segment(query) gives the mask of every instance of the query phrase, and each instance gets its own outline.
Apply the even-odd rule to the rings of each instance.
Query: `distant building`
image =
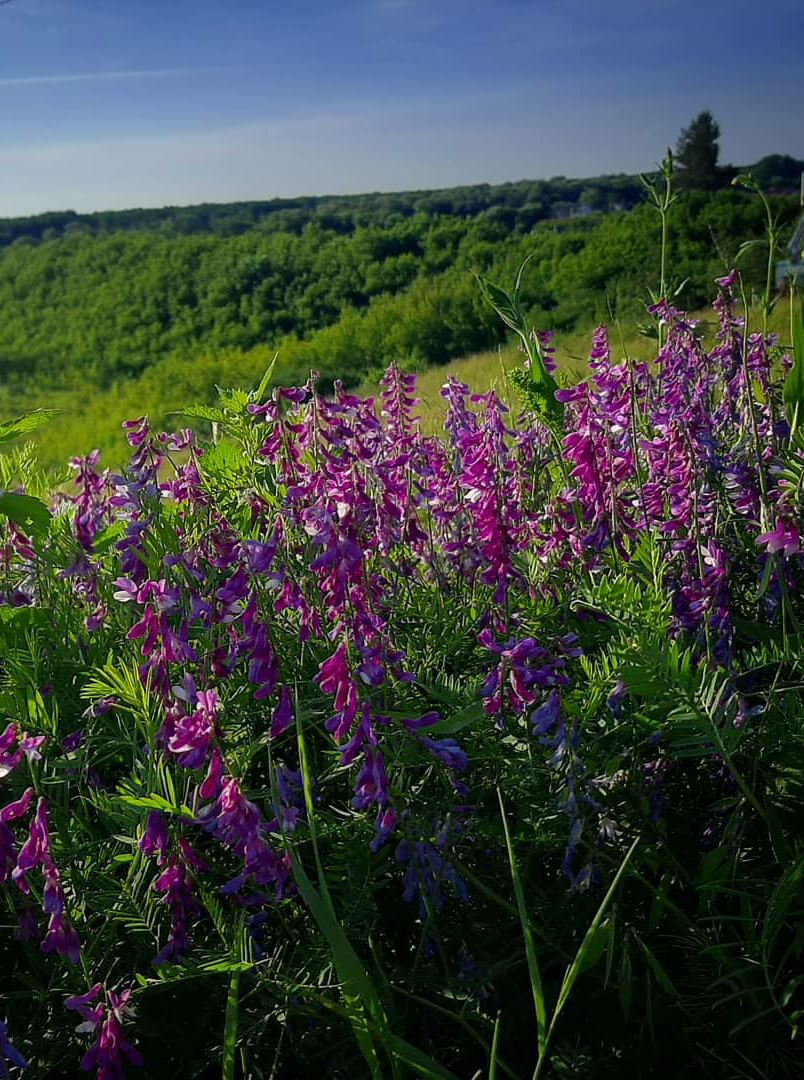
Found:
[[[804,213],[803,211],[788,246],[789,259],[776,262],[776,285],[778,289],[788,280],[792,280],[800,284],[804,284]],[[804,173],[801,175],[801,204],[804,209]]]

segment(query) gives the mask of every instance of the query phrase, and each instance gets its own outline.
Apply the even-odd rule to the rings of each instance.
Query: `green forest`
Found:
[[[276,352],[276,381],[294,384],[317,370],[324,390],[340,378],[349,387],[376,376],[390,361],[414,371],[502,343],[506,330],[481,301],[475,274],[509,281],[524,258],[531,257],[522,297],[534,325],[561,331],[589,327],[610,316],[633,328],[640,320],[651,287],[656,288],[660,233],[656,213],[644,201],[640,177],[618,176],[581,180],[528,181],[410,193],[325,198],[92,214],[50,214],[0,223],[0,409],[5,416],[42,406],[60,407],[63,416],[41,437],[45,459],[60,463],[68,453],[111,446],[123,416],[148,410],[157,422],[189,400],[212,401],[216,386],[257,382]],[[746,192],[722,185],[716,190],[684,190],[670,218],[669,251],[681,304],[691,311],[706,303],[713,278],[734,264],[742,244],[765,235],[762,203]],[[798,200],[791,192],[802,163],[776,154],[751,170],[766,184],[783,233],[798,214]],[[750,248],[740,263],[748,288],[762,287],[766,252]]]

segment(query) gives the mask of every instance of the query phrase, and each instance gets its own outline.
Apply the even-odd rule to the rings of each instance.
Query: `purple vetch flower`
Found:
[[[587,862],[579,872],[574,870],[574,862],[578,844],[584,829],[584,820],[579,816],[572,815],[569,833],[561,867],[563,875],[570,881],[571,888],[580,891],[588,887],[592,880],[593,870],[591,862]]]
[[[505,609],[509,585],[519,578],[512,559],[526,538],[521,493],[509,442],[511,433],[504,423],[504,414],[508,411],[493,391],[472,398],[482,404],[481,417],[476,427],[462,430],[458,436],[457,443],[461,466],[460,482],[465,495],[466,512],[473,522],[477,549],[481,562],[480,580],[483,584],[494,587],[492,602],[499,609]]]
[[[42,760],[41,748],[46,741],[46,736],[30,736],[24,731],[19,742],[19,750],[23,752],[29,763]]]
[[[380,650],[379,645],[371,648],[365,648],[362,650],[364,658],[361,664],[357,665],[356,673],[365,684],[374,687],[381,685],[385,678],[385,670],[379,658],[380,654]]]
[[[520,716],[535,700],[539,692],[552,687],[569,686],[569,679],[564,672],[567,657],[577,656],[580,651],[575,646],[572,634],[556,642],[555,656],[530,637],[518,641],[511,639],[500,645],[495,642],[490,630],[486,628],[477,636],[480,645],[499,658],[495,667],[491,669],[480,692],[484,710],[488,715],[497,716],[497,726],[502,729],[504,711]]]
[[[279,737],[292,725],[294,718],[292,703],[291,692],[288,687],[282,687],[280,693],[280,699],[272,714],[268,737],[272,740]]]
[[[61,915],[64,909],[65,899],[58,870],[52,861],[47,861],[43,867],[44,886],[42,907],[44,913]]]
[[[564,717],[560,689],[554,686],[545,700],[531,714],[533,733],[542,745],[552,752],[548,765],[560,779],[561,789],[558,805],[570,821],[568,837],[562,864],[562,871],[569,881],[572,889],[579,890],[587,888],[595,877],[595,869],[590,860],[578,871],[574,865],[578,844],[585,825],[584,811],[588,809],[599,812],[601,808],[593,795],[593,787],[578,753],[579,735],[576,725],[568,725]]]
[[[12,720],[0,735],[0,779],[10,774],[20,764],[23,755],[21,749],[11,750],[17,740],[18,727]]]
[[[247,646],[250,657],[248,676],[251,683],[257,686],[253,696],[255,700],[262,700],[274,693],[279,677],[279,661],[269,642],[267,627],[262,624],[256,624],[248,636]]]
[[[355,784],[355,795],[351,803],[357,810],[364,810],[373,803],[377,803],[382,807],[387,803],[389,791],[388,779],[384,766],[382,753],[376,746],[368,745],[365,749],[363,762]]]
[[[437,711],[428,711],[417,718],[411,719],[406,719],[401,721],[403,725],[409,732],[414,733],[424,728],[429,728],[439,722],[440,716]]]
[[[138,1051],[127,1042],[123,1035],[122,1022],[131,1011],[128,1005],[131,991],[117,992],[108,989],[105,1001],[90,1009],[91,1004],[98,999],[102,990],[101,984],[95,984],[86,994],[67,998],[64,1006],[76,1012],[83,1018],[78,1030],[83,1033],[97,1033],[97,1039],[84,1056],[80,1065],[83,1072],[97,1068],[97,1080],[125,1080],[125,1063],[139,1067],[144,1063]]]
[[[188,921],[198,916],[200,909],[192,890],[192,880],[186,862],[171,854],[166,868],[154,883],[154,891],[163,894],[163,900],[170,912],[170,930],[166,944],[153,960],[154,967],[169,961],[178,962],[190,948],[191,943],[188,931]]]
[[[355,782],[352,804],[355,809],[364,810],[373,804],[378,807],[375,823],[376,835],[369,845],[371,850],[375,852],[384,844],[398,822],[398,813],[390,803],[389,783],[381,750],[375,745],[366,742],[363,751],[363,762]]]
[[[408,903],[418,896],[420,917],[425,921],[430,913],[429,909],[439,911],[444,905],[443,885],[450,885],[454,893],[465,904],[470,902],[467,886],[451,861],[456,855],[458,842],[464,831],[463,813],[451,812],[443,821],[431,823],[431,827],[418,839],[409,834],[400,841],[395,852],[395,861],[407,866],[403,879],[403,900]]]
[[[341,643],[332,656],[321,664],[318,673],[314,679],[323,693],[334,695],[335,715],[324,725],[338,742],[350,729],[357,713],[358,703],[357,688],[351,674],[348,663],[346,643]]]
[[[108,614],[107,608],[102,603],[98,603],[84,620],[84,625],[88,632],[93,632],[102,626]]]
[[[9,1037],[7,1023],[4,1021],[0,1020],[0,1078],[8,1078],[9,1075],[7,1066],[8,1064],[24,1070],[28,1064],[27,1060],[19,1053],[12,1044]]]
[[[47,800],[42,796],[38,801],[36,811],[30,825],[29,835],[19,852],[11,878],[26,896],[31,890],[26,876],[38,866],[42,866],[44,879],[43,900],[43,911],[50,916],[47,930],[40,947],[45,954],[55,952],[75,963],[79,962],[80,944],[75,930],[65,919],[65,898],[60,879],[60,875],[51,853],[47,811]]]
[[[426,920],[428,916],[428,905],[437,912],[444,905],[443,884],[450,884],[458,895],[464,902],[468,902],[468,893],[465,884],[455,868],[443,856],[432,843],[425,841],[409,841],[405,839],[400,842],[395,853],[396,862],[408,865],[403,880],[403,900],[410,904],[418,895],[420,919]]]
[[[41,950],[47,954],[55,952],[76,965],[80,959],[80,943],[76,931],[64,918],[63,913],[54,913],[50,918],[46,934],[40,945]]]
[[[85,457],[74,457],[69,460],[70,466],[76,470],[75,484],[80,490],[73,498],[75,513],[73,520],[73,532],[81,548],[88,552],[92,552],[96,535],[110,523],[112,511],[109,501],[112,493],[109,471],[105,470],[101,475],[96,468],[101,455],[97,449]]]
[[[363,702],[360,721],[356,726],[350,739],[340,747],[340,765],[350,765],[360,754],[365,745],[377,746],[377,739],[372,722],[371,707],[369,702]]]
[[[554,729],[559,717],[561,700],[558,689],[553,688],[545,701],[533,711],[530,718],[533,725],[533,734],[541,738]]]
[[[451,736],[435,740],[422,736],[420,740],[423,746],[431,753],[434,758],[458,773],[466,770],[468,763],[468,756]]]
[[[105,1008],[103,1003],[94,1005],[101,993],[103,988],[101,983],[96,983],[85,993],[81,995],[73,995],[66,998],[64,1004],[67,1009],[77,1012],[84,1022],[78,1026],[77,1031],[82,1032],[92,1032],[103,1017]]]
[[[249,570],[254,574],[267,573],[275,557],[281,533],[277,532],[268,544],[256,541],[246,541],[243,545],[244,552],[247,558]]]
[[[216,799],[219,795],[221,791],[223,766],[222,758],[220,752],[216,746],[211,754],[207,772],[204,779],[199,786],[198,791],[199,797],[205,800]]]
[[[82,745],[84,734],[83,729],[79,729],[64,737],[61,744],[64,752],[68,754],[77,750]]]
[[[180,589],[168,587],[165,579],[144,581],[137,585],[131,576],[118,578],[115,582],[117,589],[114,597],[124,603],[133,602],[144,607],[141,617],[129,630],[126,636],[128,640],[141,640],[141,655],[146,658],[139,670],[141,680],[145,685],[150,680],[151,686],[166,702],[170,695],[171,682],[168,671],[169,665],[198,659],[195,652],[188,642],[188,630],[186,622],[182,620],[175,629],[170,624],[169,617],[180,610]]]
[[[17,849],[14,836],[9,824],[19,819],[27,813],[34,794],[34,788],[28,788],[20,798],[8,804],[0,810],[0,885],[9,879],[17,863]]]
[[[27,873],[46,862],[50,857],[50,844],[47,813],[47,800],[42,796],[38,801],[37,808],[33,819],[30,824],[29,835],[19,853],[16,866],[12,873],[12,879],[26,895],[30,890],[26,878]]]
[[[381,380],[381,394],[382,406],[381,413],[386,425],[386,430],[395,447],[403,450],[414,436],[417,422],[413,415],[414,410],[419,401],[415,398],[416,380],[415,373],[403,374],[395,364],[390,364]]]
[[[449,376],[447,382],[441,387],[440,396],[447,401],[447,414],[444,424],[445,429],[451,437],[453,444],[457,444],[459,438],[462,433],[475,431],[478,425],[477,416],[468,407],[466,401],[470,394],[470,389],[468,385],[461,383],[453,376]]]
[[[390,806],[386,806],[379,810],[375,823],[375,830],[376,834],[369,846],[372,851],[376,853],[389,837],[395,828],[400,817],[394,807]]]
[[[178,764],[188,768],[199,768],[206,762],[212,740],[215,737],[219,699],[215,690],[197,692],[194,713],[181,715],[167,740],[167,748],[175,757]]]
[[[761,507],[759,485],[759,480],[756,468],[750,463],[736,459],[731,459],[724,464],[723,473],[724,485],[737,513],[754,522],[758,521]]]
[[[145,830],[138,843],[139,850],[147,856],[157,856],[157,865],[164,866],[169,842],[167,826],[163,816],[160,812],[156,810],[149,812]]]
[[[787,557],[800,553],[804,550],[799,526],[795,523],[786,521],[781,518],[777,518],[774,530],[760,535],[756,541],[757,545],[765,547],[768,552],[772,554],[779,553]]]
[[[730,290],[736,283],[739,277],[737,269],[733,269],[725,276],[715,279],[716,284],[723,290]]]
[[[243,859],[243,870],[221,888],[225,895],[239,890],[251,876],[256,885],[274,884],[278,896],[282,897],[289,875],[289,855],[279,856],[268,845],[263,836],[265,824],[257,807],[244,796],[237,780],[230,777],[221,782],[219,791],[213,802],[206,805],[198,813],[197,820],[207,832],[218,840],[237,857]]]
[[[622,679],[620,679],[606,699],[606,705],[613,718],[620,719],[623,714],[623,704],[628,694],[626,685]]]
[[[125,433],[126,441],[133,447],[142,445],[149,433],[150,429],[147,416],[143,416],[139,418],[124,421],[121,425]]]
[[[193,874],[204,872],[209,868],[183,837],[179,838],[179,855],[167,853],[169,840],[166,825],[161,815],[155,811],[149,814],[146,831],[139,843],[140,851],[149,856],[156,856],[157,867],[164,868],[154,882],[154,891],[162,894],[162,902],[167,906],[170,913],[170,928],[166,944],[153,960],[154,965],[158,966],[167,961],[178,962],[192,945],[188,933],[188,922],[198,917],[200,909],[193,893]]]
[[[14,821],[25,815],[27,812],[34,794],[34,789],[30,786],[19,799],[8,804],[0,810],[0,822],[6,823]]]
[[[14,721],[10,721],[2,733],[0,733],[0,755],[9,752],[17,738],[18,728]]]
[[[737,709],[733,724],[734,728],[740,728],[749,720],[763,713],[766,707],[764,703],[759,703],[750,707],[745,698],[737,694]]]
[[[292,770],[281,763],[276,766],[275,774],[278,802],[273,805],[277,816],[265,827],[270,831],[291,834],[295,831],[297,825],[305,810],[305,803],[303,779],[301,772],[296,770]]]

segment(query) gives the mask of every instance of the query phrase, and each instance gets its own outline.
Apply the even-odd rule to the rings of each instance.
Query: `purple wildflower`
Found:
[[[292,725],[294,717],[292,705],[291,692],[288,687],[282,687],[280,694],[280,700],[273,712],[271,718],[271,722],[269,730],[269,738],[274,739],[279,737]]]
[[[130,1011],[127,1006],[130,998],[130,991],[118,993],[108,990],[106,1003],[101,1003],[93,1009],[89,1007],[100,995],[102,988],[101,984],[96,984],[86,994],[67,998],[64,1006],[79,1013],[83,1021],[79,1026],[78,1031],[97,1033],[96,1041],[85,1054],[80,1065],[83,1071],[97,1070],[97,1080],[125,1080],[124,1065],[142,1066],[143,1062],[141,1055],[123,1036],[122,1021]]]
[[[163,815],[158,811],[151,811],[148,816],[145,830],[138,844],[139,850],[147,856],[157,856],[157,865],[163,866],[166,860],[166,855],[169,841],[167,827]]]
[[[7,1064],[23,1069],[27,1067],[27,1061],[15,1048],[9,1039],[7,1022],[0,1020],[0,1078],[6,1078],[9,1076]]]

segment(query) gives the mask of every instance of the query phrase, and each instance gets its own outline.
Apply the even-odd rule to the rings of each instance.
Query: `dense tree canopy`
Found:
[[[639,296],[655,264],[657,229],[649,209],[531,224],[526,211],[495,207],[471,217],[418,214],[387,225],[357,225],[347,233],[311,220],[298,232],[278,232],[258,226],[240,235],[168,235],[158,232],[72,233],[31,244],[15,243],[0,252],[0,369],[6,382],[91,380],[104,384],[120,375],[132,375],[171,354],[188,359],[215,351],[274,345],[285,355],[318,353],[314,362],[327,375],[359,379],[366,369],[396,359],[435,362],[495,343],[498,328],[490,329],[474,286],[473,271],[508,276],[524,254],[534,255],[526,281],[526,300],[543,321],[562,328],[600,317],[620,295]],[[687,297],[694,305],[704,300],[711,277],[724,267],[718,255],[732,259],[741,241],[761,233],[760,210],[746,194],[726,190],[713,197],[691,193],[674,221],[675,256],[690,280]],[[779,207],[792,216],[795,200],[779,200]]]
[[[325,389],[339,378],[352,387],[393,361],[414,369],[496,346],[505,334],[481,299],[474,273],[512,282],[521,261],[531,255],[522,297],[533,325],[561,330],[590,326],[612,313],[632,326],[643,319],[648,287],[657,288],[659,224],[650,206],[616,210],[632,198],[626,178],[580,182],[557,180],[339,200],[291,200],[259,219],[255,204],[87,216],[50,214],[44,219],[0,222],[0,235],[17,236],[0,251],[0,415],[17,415],[26,408],[60,405],[64,414],[47,439],[64,429],[73,452],[88,439],[105,444],[99,428],[146,409],[155,419],[193,399],[211,400],[216,386],[257,381],[276,352],[276,378],[290,384],[319,371]],[[742,241],[764,235],[761,203],[741,190],[727,189],[715,193],[687,192],[672,214],[669,240],[677,284],[687,279],[680,301],[693,310],[707,302],[712,280],[732,265]],[[757,247],[740,264],[749,288],[764,283],[763,254]],[[773,202],[783,227],[797,215],[797,198],[776,196]],[[249,206],[256,216],[242,230],[230,228],[237,213],[245,216]],[[565,193],[565,217],[547,194]],[[64,460],[60,445],[53,448],[52,460]],[[202,225],[179,229],[194,216]]]

